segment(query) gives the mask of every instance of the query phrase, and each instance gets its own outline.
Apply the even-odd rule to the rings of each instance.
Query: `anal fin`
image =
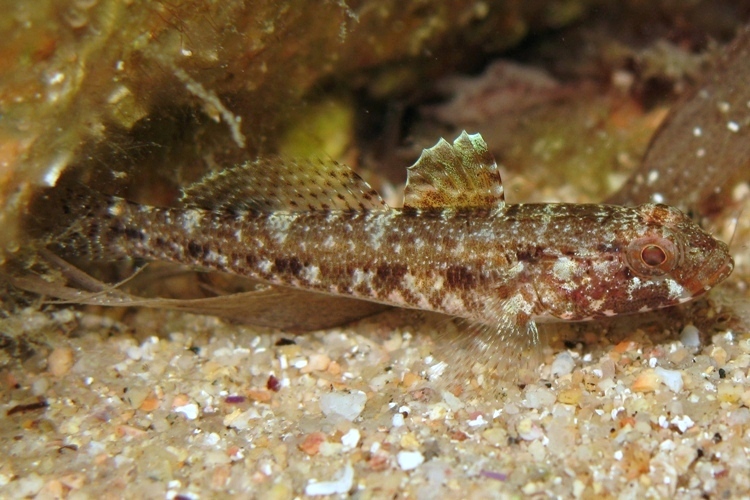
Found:
[[[269,287],[267,290],[237,293],[229,295],[197,299],[161,299],[161,307],[184,310],[191,313],[213,315],[236,322],[272,328],[276,328],[294,333],[299,333],[330,328],[343,325],[388,310],[388,306],[355,299],[344,298],[280,287]]]
[[[9,277],[11,283],[18,288],[44,296],[51,297],[63,303],[119,307],[145,307],[183,311],[194,314],[211,315],[235,322],[285,330],[294,333],[298,333],[329,328],[346,324],[389,309],[386,305],[282,287],[262,285],[256,290],[195,298],[172,298],[143,296],[127,292],[113,285],[102,282],[48,251],[44,251],[40,256],[60,274],[56,279],[30,272]],[[247,280],[247,287],[256,287],[255,283]]]

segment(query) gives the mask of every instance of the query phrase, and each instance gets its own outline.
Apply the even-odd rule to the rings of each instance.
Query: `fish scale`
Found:
[[[443,140],[423,154],[409,170],[403,208],[390,208],[365,182],[344,165],[333,162],[258,161],[213,174],[185,191],[182,206],[166,208],[138,204],[78,186],[57,189],[47,201],[57,204],[76,221],[52,242],[61,251],[100,258],[137,258],[168,261],[245,276],[273,286],[355,298],[393,306],[437,311],[503,332],[504,338],[536,337],[536,321],[578,321],[647,311],[682,303],[701,295],[730,275],[733,264],[726,245],[712,237],[675,208],[651,203],[634,207],[596,204],[506,204],[498,167],[480,136],[463,133],[451,144]]]

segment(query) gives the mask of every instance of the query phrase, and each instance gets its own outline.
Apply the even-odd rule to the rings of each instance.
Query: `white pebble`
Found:
[[[319,449],[319,455],[323,457],[330,457],[334,456],[339,455],[343,452],[343,446],[341,443],[325,441],[320,444]]]
[[[137,361],[141,359],[143,354],[141,348],[137,346],[129,346],[126,350],[126,355],[131,359],[135,361]]]
[[[27,477],[22,477],[14,482],[11,496],[15,496],[17,498],[27,498],[35,496],[42,488],[45,482],[43,478],[32,471]]]
[[[304,358],[294,358],[290,363],[293,367],[299,369],[303,369],[307,366],[309,362],[308,359]]]
[[[405,424],[405,420],[403,414],[399,413],[395,413],[392,419],[392,426],[396,428],[401,427]]]
[[[466,423],[471,427],[477,427],[485,425],[488,423],[484,418],[483,415],[479,414],[475,419],[471,420],[470,420]]]
[[[348,421],[352,421],[359,416],[363,409],[367,400],[366,394],[361,391],[356,391],[349,393],[333,392],[324,394],[320,399],[320,407],[323,413],[329,417],[335,415],[342,417]]]
[[[382,391],[387,385],[393,381],[395,377],[391,372],[387,372],[376,376],[369,380],[369,386],[373,391],[378,392]]]
[[[659,367],[654,369],[656,374],[664,385],[666,385],[673,392],[677,393],[681,391],[684,384],[681,371],[677,370],[670,370]]]
[[[668,439],[659,444],[659,448],[661,451],[665,451],[670,452],[675,450],[676,446],[674,441],[670,439]],[[674,418],[672,422],[673,424],[674,422]]]
[[[36,396],[41,396],[45,394],[49,388],[49,380],[46,378],[38,378],[32,383],[31,387],[32,393]]]
[[[551,391],[543,387],[532,384],[527,386],[524,396],[523,405],[527,408],[536,409],[548,407],[552,406],[556,400],[556,395]]]
[[[223,420],[223,425],[229,427],[239,430],[244,430],[250,427],[249,421],[252,420],[260,419],[260,415],[256,409],[251,407],[246,411],[244,411],[237,409],[228,415],[225,416]]]
[[[329,481],[314,482],[312,479],[305,488],[305,494],[311,496],[316,496],[340,494],[345,494],[352,488],[354,480],[354,470],[351,464],[347,463],[345,467],[336,474],[333,480]]]
[[[331,363],[330,357],[324,354],[312,354],[309,358],[309,362],[307,366],[301,371],[304,373],[315,371],[325,371]]]
[[[193,403],[190,403],[185,405],[173,408],[176,413],[183,413],[188,420],[194,420],[198,417],[199,409],[197,404]]]
[[[341,442],[343,446],[343,451],[349,451],[355,448],[358,444],[361,436],[360,432],[356,429],[351,429],[341,437]]]
[[[695,423],[689,416],[685,415],[686,416],[676,416],[670,421],[673,425],[677,426],[680,432],[684,433],[687,430],[695,425]]]
[[[453,394],[448,391],[442,391],[442,398],[452,411],[457,411],[461,409],[465,406],[463,402],[457,397]]]
[[[525,418],[516,425],[516,429],[520,438],[526,441],[532,441],[540,438],[544,436],[543,430],[534,422],[530,418]]]
[[[397,456],[397,460],[399,467],[403,470],[413,470],[424,462],[424,457],[421,452],[417,451],[400,451]]]
[[[690,324],[685,326],[681,332],[680,336],[680,340],[682,344],[686,347],[700,347],[701,343],[700,338],[700,332],[694,325]]]
[[[567,375],[571,373],[575,367],[575,362],[572,357],[568,351],[564,351],[557,355],[552,363],[550,368],[552,376],[558,377]]]

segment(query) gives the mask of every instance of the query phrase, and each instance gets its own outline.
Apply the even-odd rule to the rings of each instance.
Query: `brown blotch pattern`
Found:
[[[467,289],[473,287],[477,281],[474,272],[465,266],[450,266],[446,271],[446,284],[449,288],[456,289]]]

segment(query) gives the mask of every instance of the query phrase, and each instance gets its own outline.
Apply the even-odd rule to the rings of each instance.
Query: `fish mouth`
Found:
[[[719,247],[714,253],[711,258],[689,281],[685,287],[687,293],[685,299],[687,300],[704,294],[730,276],[734,268],[734,262],[732,258],[725,249]]]

